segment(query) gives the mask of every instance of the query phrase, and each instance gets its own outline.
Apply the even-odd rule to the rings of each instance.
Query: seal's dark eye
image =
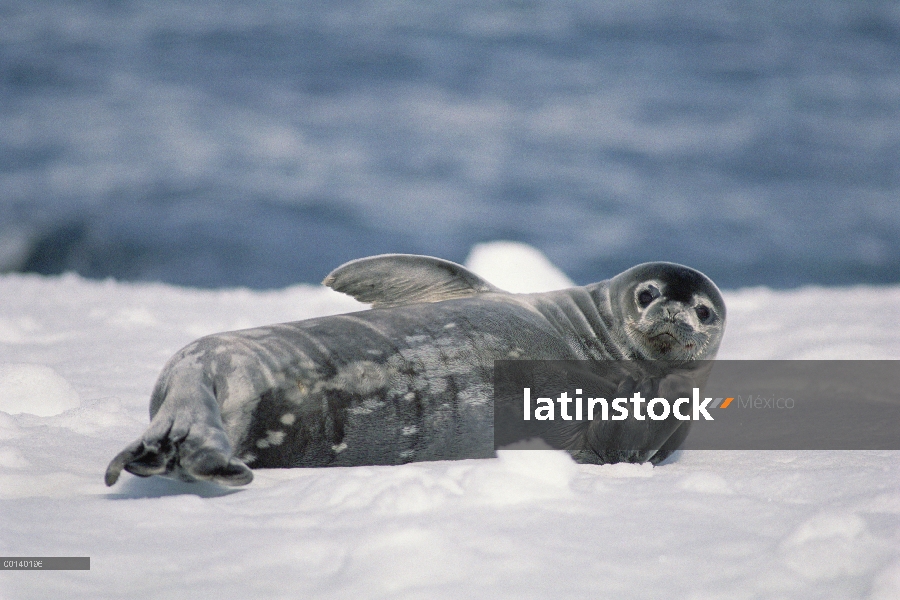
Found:
[[[660,294],[656,287],[651,285],[647,289],[643,290],[638,294],[637,298],[639,305],[643,308],[647,307],[655,298],[659,297]]]
[[[645,307],[651,303],[653,299],[652,295],[649,291],[643,290],[638,296],[638,300],[641,306]]]
[[[699,319],[703,322],[707,321],[711,317],[711,312],[709,308],[703,305],[699,305],[695,310],[697,315]]]

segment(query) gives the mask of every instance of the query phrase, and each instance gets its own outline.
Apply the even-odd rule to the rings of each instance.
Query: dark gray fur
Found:
[[[111,461],[106,474],[106,485],[113,485],[123,469],[140,476],[171,475],[186,480],[210,480],[233,486],[251,482],[252,468],[372,465],[494,456],[492,382],[494,359],[709,359],[715,356],[724,326],[725,306],[713,282],[695,270],[669,263],[645,263],[608,280],[585,286],[538,294],[513,294],[501,291],[460,265],[434,258],[409,255],[385,255],[356,260],[337,268],[323,283],[375,306],[371,310],[207,336],[187,345],[166,364],[151,396],[149,429]],[[644,281],[651,281],[663,294],[645,309],[634,305]],[[704,326],[691,311],[700,294],[715,316]],[[652,328],[654,320],[667,323],[660,332]]]

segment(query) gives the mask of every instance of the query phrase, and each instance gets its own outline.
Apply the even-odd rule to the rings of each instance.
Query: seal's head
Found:
[[[609,294],[614,316],[621,320],[622,330],[636,359],[684,361],[715,358],[724,331],[726,311],[720,291],[710,279],[698,271],[678,264],[663,262],[652,262],[635,266],[614,277],[610,282]]]

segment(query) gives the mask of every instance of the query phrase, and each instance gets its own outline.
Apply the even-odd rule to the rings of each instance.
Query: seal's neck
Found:
[[[584,359],[603,360],[629,358],[626,350],[627,345],[621,335],[621,325],[611,309],[607,281],[584,286],[530,295],[532,304],[567,341],[575,356]]]

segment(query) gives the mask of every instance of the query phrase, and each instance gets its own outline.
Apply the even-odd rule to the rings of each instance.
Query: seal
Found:
[[[638,265],[608,280],[585,286],[534,294],[507,294],[458,264],[427,256],[393,254],[358,259],[340,266],[326,277],[323,284],[373,306],[370,310],[206,336],[184,347],[166,364],[151,395],[149,429],[110,461],[104,481],[114,485],[123,469],[138,476],[165,475],[188,481],[207,480],[226,485],[245,485],[252,480],[251,468],[387,465],[421,461],[495,457],[493,430],[493,363],[500,359],[547,360],[641,360],[690,361],[714,358],[725,327],[725,305],[715,284],[700,272],[674,263],[657,262]],[[670,431],[648,451],[624,459],[660,461],[680,444],[679,435]],[[623,458],[572,452],[577,461],[602,463]]]

